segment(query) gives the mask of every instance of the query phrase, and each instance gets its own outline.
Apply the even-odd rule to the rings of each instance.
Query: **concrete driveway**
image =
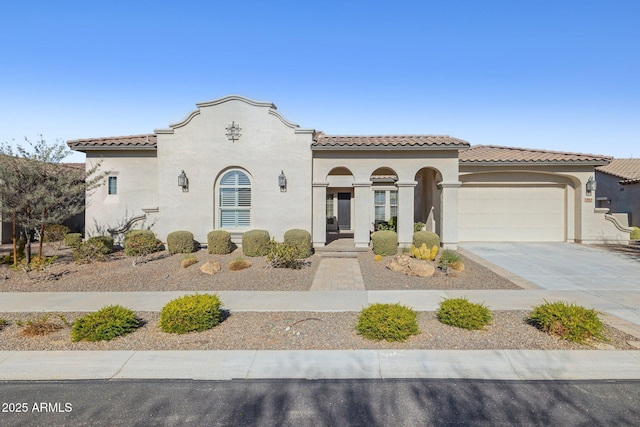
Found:
[[[640,290],[640,261],[624,254],[616,253],[600,248],[570,243],[523,243],[489,242],[487,243],[465,243],[460,245],[461,248],[531,282],[539,288],[550,290],[611,291]]]

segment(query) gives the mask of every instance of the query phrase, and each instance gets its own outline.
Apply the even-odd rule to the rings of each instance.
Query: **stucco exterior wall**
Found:
[[[85,215],[85,234],[92,235],[98,234],[97,228],[106,229],[122,225],[125,220],[145,213],[143,209],[152,210],[158,207],[157,166],[156,151],[88,151],[86,160],[87,170],[94,166],[97,162],[101,162],[100,172],[108,172],[108,176],[117,177],[117,193],[112,195],[108,194],[108,179],[97,189],[87,196],[87,201]],[[145,223],[150,224],[153,220],[149,218]],[[139,228],[140,224],[136,224],[135,228]]]
[[[628,217],[629,224],[633,226],[640,226],[640,183],[624,185],[620,185],[621,178],[603,172],[597,171],[595,176],[597,183],[596,198],[607,198],[607,201],[600,202],[598,207],[608,208],[611,213],[625,213]]]
[[[262,103],[253,104],[241,99],[229,99],[222,102],[198,104],[199,108],[184,121],[167,130],[155,131],[158,135],[158,165],[157,174],[159,209],[159,220],[155,229],[161,239],[165,239],[168,233],[178,230],[187,230],[193,232],[195,240],[205,243],[208,232],[220,228],[218,198],[216,186],[223,174],[232,169],[239,169],[248,175],[251,181],[251,226],[246,229],[225,229],[233,234],[252,229],[266,229],[277,241],[282,241],[285,230],[298,227],[311,232],[311,153],[312,133],[286,121],[269,105]],[[233,142],[226,137],[227,127],[233,122],[241,127],[241,137]],[[189,180],[189,191],[184,193],[177,183],[177,177],[183,169]],[[278,185],[278,177],[282,170],[287,179],[287,190],[283,193]]]

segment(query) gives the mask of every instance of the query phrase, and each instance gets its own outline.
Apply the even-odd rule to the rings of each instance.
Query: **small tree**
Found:
[[[58,139],[55,144],[50,144],[40,135],[39,140],[34,143],[25,138],[30,150],[18,144],[14,150],[7,142],[0,147],[0,200],[2,200],[2,213],[12,218],[14,225],[14,262],[17,261],[16,243],[18,226],[22,229],[27,241],[26,249],[27,263],[31,262],[31,245],[34,230],[38,230],[42,237],[48,224],[60,223],[84,210],[86,194],[102,184],[105,174],[98,173],[100,163],[85,171],[60,162],[72,152]],[[38,255],[42,258],[42,238],[41,238]]]

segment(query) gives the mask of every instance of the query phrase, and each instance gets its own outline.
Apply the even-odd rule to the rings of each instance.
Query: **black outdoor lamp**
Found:
[[[586,191],[587,195],[591,195],[596,189],[597,187],[597,183],[593,177],[592,175],[591,177],[589,177],[586,183]]]
[[[187,192],[189,187],[189,182],[188,178],[185,173],[183,169],[178,177],[178,184],[182,189],[183,192]]]
[[[278,183],[281,192],[285,192],[286,191],[287,183],[287,179],[282,169],[281,172],[278,177]]]

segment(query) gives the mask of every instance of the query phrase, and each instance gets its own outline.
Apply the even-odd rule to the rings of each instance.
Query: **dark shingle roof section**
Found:
[[[369,136],[334,136],[326,135],[320,132],[315,134],[312,147],[325,148],[401,148],[415,148],[430,147],[455,148],[468,147],[469,143],[463,140],[448,136],[430,135],[391,135]]]
[[[613,159],[609,165],[598,167],[597,170],[622,179],[621,184],[634,184],[640,182],[640,159],[632,158],[626,158],[624,159]]]
[[[157,144],[157,138],[155,134],[144,134],[142,135],[137,135],[83,139],[71,140],[67,141],[68,146],[72,149],[80,151],[87,150],[99,150],[122,149],[155,149]]]
[[[487,145],[478,145],[459,152],[459,159],[462,164],[477,164],[481,163],[504,164],[522,163],[525,164],[540,164],[559,163],[564,164],[569,163],[605,165],[611,160],[611,157],[599,155],[576,153],[507,147]]]

